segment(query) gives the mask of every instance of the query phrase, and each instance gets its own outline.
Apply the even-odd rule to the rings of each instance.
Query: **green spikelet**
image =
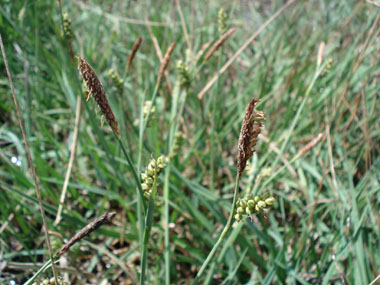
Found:
[[[236,222],[240,222],[242,221],[247,217],[254,214],[258,214],[260,213],[265,209],[269,209],[273,207],[275,200],[275,198],[268,193],[266,193],[262,195],[258,195],[252,198],[247,198],[239,199],[236,205],[236,207],[234,215]]]
[[[63,25],[65,37],[70,41],[72,38],[72,23],[68,13],[66,12],[65,12],[62,14],[63,18]]]
[[[124,80],[122,79],[121,78],[117,71],[113,69],[109,69],[108,72],[108,76],[112,82],[112,83],[116,88],[119,94],[120,92],[120,95],[123,91]]]
[[[154,180],[154,177],[159,175],[166,167],[168,162],[168,158],[167,158],[163,155],[159,156],[156,161],[154,158],[150,161],[144,173],[141,174],[142,184],[141,184],[144,195],[146,199],[150,199],[149,198],[152,193]]]
[[[218,12],[218,31],[220,35],[224,34],[227,30],[227,15],[225,11],[224,12],[224,8],[220,8]]]
[[[181,60],[180,59],[177,63],[178,79],[181,87],[186,88],[190,85],[190,74],[187,65]]]
[[[181,152],[181,149],[184,143],[184,134],[182,132],[178,131],[179,132],[176,132],[172,149],[169,157],[170,157],[171,160],[173,158]]]
[[[326,64],[324,68],[321,73],[321,77],[325,77],[329,72],[333,66],[334,62],[332,58],[328,58],[326,62]]]

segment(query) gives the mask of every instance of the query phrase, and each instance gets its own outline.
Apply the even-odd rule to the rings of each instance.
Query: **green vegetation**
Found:
[[[59,276],[73,284],[125,284],[140,282],[147,284],[188,284],[192,282],[217,240],[230,215],[235,183],[237,144],[246,106],[253,97],[260,99],[257,109],[265,113],[264,127],[249,165],[241,177],[238,199],[270,192],[276,199],[271,209],[234,224],[196,283],[217,284],[330,284],[370,284],[380,273],[380,193],[380,133],[379,60],[380,8],[366,1],[294,1],[262,29],[262,25],[285,4],[279,1],[62,1],[61,10],[57,1],[3,1],[0,6],[0,29],[43,200],[53,253],[91,221],[107,212],[116,212],[114,219],[74,245],[56,264]],[[12,280],[21,285],[38,272],[37,282],[54,277],[51,269],[39,271],[49,259],[40,210],[3,60],[0,67],[0,284],[8,284]],[[117,122],[120,138],[113,133],[93,98],[87,102],[77,67],[78,60],[71,55],[79,55],[90,63],[102,83]],[[144,197],[140,179],[150,162],[163,155],[169,158],[161,172],[143,176],[150,193]],[[56,218],[74,141],[76,146],[61,215]],[[157,79],[165,52],[174,41],[176,45],[160,85]],[[232,27],[237,29],[206,62],[205,56],[213,44]],[[141,44],[127,72],[128,57],[137,38],[142,37]],[[257,30],[257,35],[227,68],[222,68]],[[81,107],[80,117],[76,128],[77,106]],[[201,93],[215,75],[217,80]]]

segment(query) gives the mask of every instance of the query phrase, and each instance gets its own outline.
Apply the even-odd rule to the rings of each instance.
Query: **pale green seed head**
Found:
[[[256,203],[255,201],[251,199],[252,200],[249,200],[247,204],[248,204],[248,208],[249,207],[252,209],[255,207]]]
[[[260,209],[264,209],[266,206],[265,202],[263,201],[259,201],[257,204]]]
[[[240,206],[244,208],[247,206],[247,201],[245,199],[241,199],[243,200],[240,200]]]
[[[244,208],[240,207],[237,208],[237,213],[240,214],[244,214],[245,211]]]
[[[274,204],[275,200],[275,198],[274,197],[270,197],[266,199],[265,202],[266,205],[271,206]]]
[[[260,213],[262,209],[260,208],[258,204],[256,204],[255,207],[255,211],[256,213]]]

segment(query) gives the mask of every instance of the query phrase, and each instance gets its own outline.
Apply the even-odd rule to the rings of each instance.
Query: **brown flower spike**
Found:
[[[231,28],[219,38],[211,48],[204,58],[204,62],[205,62],[221,47],[224,43],[236,30],[236,28]]]
[[[140,37],[139,36],[135,42],[134,42],[130,56],[129,56],[127,65],[126,70],[128,71],[135,56],[142,42],[142,38]]]
[[[85,82],[90,95],[92,95],[102,112],[112,129],[120,137],[120,133],[118,128],[118,124],[116,120],[113,112],[109,104],[106,93],[105,93],[104,89],[95,72],[88,62],[79,56],[78,56],[78,68]]]
[[[113,212],[106,212],[101,216],[97,218],[83,228],[76,234],[63,246],[62,247],[56,255],[57,258],[61,256],[64,253],[76,243],[97,229],[104,224],[111,221],[114,217],[117,214]]]
[[[161,81],[165,71],[170,61],[171,56],[174,50],[174,48],[176,44],[176,42],[172,42],[168,48],[164,57],[161,65],[160,68],[156,85],[157,86],[159,85]]]
[[[257,138],[261,131],[263,125],[260,121],[265,120],[265,115],[262,111],[257,111],[255,108],[259,100],[253,98],[247,106],[242,124],[238,145],[237,168],[240,177],[245,168],[248,160],[250,159],[255,151],[255,147],[257,142]]]

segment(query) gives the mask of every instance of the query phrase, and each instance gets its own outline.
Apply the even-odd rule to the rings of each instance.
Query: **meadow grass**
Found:
[[[66,252],[57,263],[58,275],[72,283],[117,284],[141,281],[146,284],[187,284],[192,282],[216,242],[229,217],[235,185],[237,145],[245,108],[252,98],[260,99],[257,109],[265,113],[266,121],[249,166],[241,178],[238,198],[269,192],[277,198],[272,210],[236,224],[226,236],[197,283],[216,284],[314,284],[370,284],[379,274],[380,131],[379,74],[378,62],[380,23],[379,7],[364,1],[295,1],[269,22],[227,68],[222,68],[255,32],[284,5],[282,1],[63,1],[60,9],[55,1],[36,1],[2,1],[0,8],[0,29],[40,189],[54,254],[66,242],[91,221],[109,211],[117,213],[110,224],[104,225]],[[0,284],[8,284],[12,280],[21,285],[37,272],[39,281],[53,276],[51,269],[39,272],[49,259],[42,226],[42,220],[24,145],[12,100],[4,63],[0,60],[0,243]],[[102,83],[117,122],[121,137],[114,136],[107,120],[101,125],[101,112],[92,98],[87,102],[78,70],[68,47],[68,39],[72,44],[73,51],[90,63]],[[143,200],[136,185],[140,183],[140,175],[152,159],[164,154],[171,159],[163,173],[154,179],[154,200]],[[237,29],[205,62],[204,57],[220,37],[220,7],[226,12],[226,29]],[[60,220],[56,219],[69,163],[73,140],[77,143]],[[61,9],[69,15],[72,25],[72,39],[63,36]],[[165,52],[174,41],[176,45],[165,72],[157,83]],[[121,76],[123,88],[114,85],[107,73],[111,68]],[[132,62],[128,62],[134,43],[140,36],[143,40]],[[152,100],[155,113],[144,117],[145,102]],[[183,142],[178,146],[178,132],[183,133]],[[141,265],[145,263],[145,273],[141,276]],[[81,112],[76,111],[79,100],[82,106]],[[76,114],[80,116],[79,123],[75,124]],[[180,59],[182,67],[176,68]]]

